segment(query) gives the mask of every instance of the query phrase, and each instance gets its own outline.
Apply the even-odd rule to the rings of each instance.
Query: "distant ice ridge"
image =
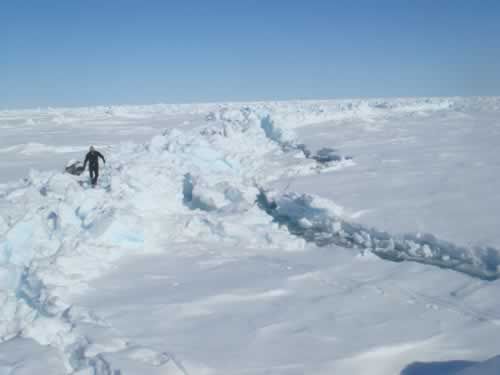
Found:
[[[465,113],[471,111],[497,111],[500,107],[500,97],[474,97],[470,98],[456,97],[410,97],[408,98],[383,98],[361,99],[313,100],[270,102],[257,102],[245,104],[246,108],[250,108],[264,119],[266,114],[270,116],[274,124],[279,128],[288,132],[292,129],[301,125],[331,121],[343,121],[355,119],[369,121],[381,120],[385,117],[396,116],[425,116],[431,113],[438,112]],[[243,105],[236,103],[221,104],[208,115],[210,119],[218,119],[218,116],[224,116],[224,111],[230,112],[238,109]]]
[[[239,103],[235,102],[221,103],[133,105],[99,106],[93,107],[69,108],[56,108],[16,110],[0,110],[0,128],[13,126],[20,127],[25,126],[29,128],[51,124],[58,126],[68,125],[77,126],[80,122],[89,123],[97,121],[114,119],[118,122],[140,120],[149,120],[166,115],[183,114],[208,114],[208,118],[219,119],[225,116],[230,112],[237,112],[244,108],[251,108],[252,112],[262,115],[266,113],[272,116],[274,122],[281,126],[285,122],[288,129],[307,123],[322,122],[334,120],[347,120],[355,118],[361,118],[369,121],[393,115],[424,115],[428,113],[445,110],[459,113],[479,111],[498,111],[500,107],[500,97],[410,97],[406,98],[386,98],[354,99],[276,101]]]
[[[414,261],[463,272],[472,276],[488,280],[494,280],[500,277],[500,250],[490,247],[478,247],[470,248],[454,244],[437,238],[431,234],[425,233],[411,233],[399,235],[394,235],[347,221],[339,213],[338,209],[332,210],[328,203],[309,195],[296,193],[274,194],[261,189],[258,200],[260,207],[273,217],[276,222],[286,226],[292,233],[315,243],[321,247],[332,243],[340,246],[370,251],[382,258],[394,261]]]

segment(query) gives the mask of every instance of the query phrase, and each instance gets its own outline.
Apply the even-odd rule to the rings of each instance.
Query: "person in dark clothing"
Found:
[[[98,158],[101,158],[104,163],[106,164],[105,159],[101,153],[95,150],[96,149],[92,146],[91,146],[85,158],[83,169],[84,171],[88,162],[89,164],[89,171],[92,188],[96,185],[99,174],[99,167]]]

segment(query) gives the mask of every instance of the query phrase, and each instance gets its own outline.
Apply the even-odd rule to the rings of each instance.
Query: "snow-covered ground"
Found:
[[[358,374],[363,375],[500,374],[500,280],[500,152],[500,98],[407,98],[391,99],[141,106],[9,111],[0,112],[0,340],[0,374],[94,374],[101,375],[156,374]],[[82,159],[92,143],[108,158],[97,189],[89,189],[86,174],[78,177],[62,173],[68,159]]]

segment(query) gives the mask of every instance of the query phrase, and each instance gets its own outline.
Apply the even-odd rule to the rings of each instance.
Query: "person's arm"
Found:
[[[105,159],[101,153],[99,152],[97,152],[99,158],[100,157],[104,163],[106,163]]]
[[[87,152],[87,154],[84,161],[83,170],[87,169],[86,168],[86,166],[89,160],[89,155]]]

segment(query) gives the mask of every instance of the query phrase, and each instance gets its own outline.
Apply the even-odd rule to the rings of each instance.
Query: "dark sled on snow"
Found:
[[[81,162],[79,161],[73,161],[75,162],[71,162],[66,166],[65,171],[67,173],[78,176],[82,174],[84,170],[84,168]]]

